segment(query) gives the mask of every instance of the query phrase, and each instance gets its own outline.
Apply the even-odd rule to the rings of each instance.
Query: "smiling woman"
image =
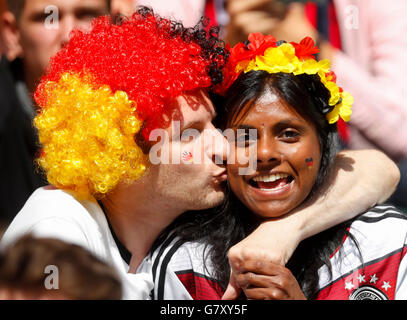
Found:
[[[319,188],[326,175],[329,167],[337,150],[335,146],[337,141],[336,126],[329,125],[323,114],[318,111],[319,106],[311,101],[306,88],[306,83],[311,83],[320,90],[314,93],[326,98],[326,104],[330,95],[317,78],[308,75],[296,76],[290,74],[280,73],[271,75],[264,71],[254,71],[240,76],[228,92],[225,111],[227,115],[225,125],[236,130],[243,128],[249,128],[257,130],[257,140],[252,142],[247,134],[242,139],[247,139],[244,144],[236,144],[236,158],[240,158],[240,153],[245,151],[253,144],[257,144],[257,169],[253,174],[244,176],[239,174],[240,163],[228,164],[228,175],[231,188],[238,198],[254,213],[263,217],[277,217],[290,211],[301,203]],[[311,170],[306,160],[311,158],[315,159]]]
[[[194,272],[195,286],[202,286],[201,276],[195,273],[204,273],[213,282],[225,288],[229,279],[228,250],[251,233],[264,221],[279,222],[279,218],[293,213],[307,201],[313,200],[330,174],[334,157],[338,150],[339,142],[336,123],[339,118],[349,122],[353,97],[337,85],[335,74],[329,70],[329,61],[317,61],[313,55],[319,51],[309,37],[298,43],[277,42],[273,37],[253,33],[246,44],[240,43],[231,49],[229,64],[225,70],[225,81],[218,91],[226,96],[218,110],[218,125],[223,129],[233,129],[236,137],[234,148],[235,162],[228,161],[227,168],[230,191],[225,206],[205,221],[205,217],[193,237],[188,234],[189,224],[181,225],[184,230],[176,229],[186,239],[200,240],[204,239],[207,261]],[[269,260],[265,253],[263,259],[241,259],[236,267],[240,272],[234,279],[234,286],[241,288],[248,299],[361,299],[376,297],[387,299],[405,299],[407,292],[405,280],[407,217],[392,206],[376,206],[350,220],[302,241],[285,267]],[[247,164],[237,161],[256,146],[257,164],[255,171],[242,175],[240,169]],[[183,254],[191,248],[191,243],[186,243],[179,251]],[[222,290],[213,285],[216,296]],[[191,279],[183,277],[187,287]],[[172,266],[178,268],[176,256]],[[287,232],[286,238],[297,236]]]
[[[220,116],[221,126],[234,129],[256,129],[257,135],[254,140],[246,133],[242,138],[245,144],[237,143],[235,150],[237,158],[253,145],[257,145],[257,170],[248,176],[239,174],[240,163],[228,164],[228,176],[230,188],[233,192],[227,212],[235,217],[230,236],[236,236],[236,230],[241,230],[235,241],[246,235],[264,219],[280,217],[292,211],[317,192],[327,177],[339,144],[336,122],[339,118],[349,122],[353,98],[336,85],[336,76],[329,68],[329,61],[316,61],[313,54],[319,51],[309,37],[298,43],[276,42],[273,38],[256,34],[249,37],[248,45],[239,44],[231,50],[231,86],[227,88],[224,109]],[[353,281],[358,276],[378,271],[385,280],[395,281],[393,292],[386,288],[383,296],[387,299],[394,299],[403,296],[403,282],[391,277],[390,272],[401,275],[405,272],[401,264],[405,251],[405,216],[393,208],[374,208],[355,219],[321,233],[302,242],[288,263],[287,268],[264,261],[252,266],[249,262],[240,266],[244,271],[237,280],[247,297],[253,299],[353,299],[356,295],[353,289],[364,290],[361,281]],[[377,230],[385,230],[394,223],[399,220],[399,230],[395,231],[387,248],[375,249],[384,240],[376,235]],[[212,256],[216,264],[223,265],[226,259],[218,254],[223,250],[213,241]],[[389,259],[386,255],[393,250],[401,252],[399,256],[390,255],[396,264],[390,268],[385,266]],[[228,274],[219,267],[218,274],[227,280]],[[351,267],[342,265],[345,253]],[[388,216],[393,216],[393,221],[384,221]],[[231,219],[227,217],[228,224],[232,226]],[[379,292],[383,287],[374,286]],[[373,219],[372,212],[378,214]]]

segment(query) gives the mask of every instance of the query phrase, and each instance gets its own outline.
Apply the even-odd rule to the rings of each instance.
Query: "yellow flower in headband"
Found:
[[[245,72],[262,70],[271,73],[276,73],[280,72],[289,73],[293,73],[298,67],[299,61],[295,54],[295,50],[291,45],[287,44],[282,44],[281,46],[274,48],[268,48],[265,52],[263,56],[256,56],[254,63],[249,63],[248,67],[243,71]]]
[[[325,60],[317,61],[313,59],[308,59],[306,60],[301,62],[298,67],[298,71],[293,74],[297,75],[300,74],[304,74],[304,73],[309,75],[321,73],[325,73],[329,72],[330,65],[330,61],[326,59]]]
[[[336,76],[330,69],[330,60],[325,60],[317,61],[314,55],[320,51],[315,45],[313,40],[309,37],[304,38],[300,43],[295,43],[277,42],[272,36],[265,36],[259,33],[249,35],[249,43],[247,46],[242,43],[237,44],[234,48],[231,49],[230,63],[232,67],[226,68],[224,86],[220,86],[217,90],[220,94],[225,93],[228,88],[237,78],[240,73],[246,73],[252,71],[265,71],[269,73],[291,73],[295,75],[305,74],[312,75],[318,75],[322,83],[330,93],[330,98],[328,103],[331,108],[326,117],[330,124],[336,123],[340,117],[345,121],[349,121],[352,111],[353,97],[348,93],[343,91],[336,83]]]
[[[334,81],[331,80],[335,80],[334,79],[332,75],[328,73],[321,71],[318,74],[321,80],[321,81],[324,85],[330,92],[330,97],[329,104],[330,106],[334,106],[339,102],[341,98],[341,94],[340,89]],[[325,75],[329,75],[328,77]]]
[[[342,95],[342,100],[331,112],[326,115],[329,123],[332,124],[338,121],[339,117],[341,117],[345,122],[349,122],[352,112],[352,105],[354,101],[353,97],[347,92],[343,92]]]

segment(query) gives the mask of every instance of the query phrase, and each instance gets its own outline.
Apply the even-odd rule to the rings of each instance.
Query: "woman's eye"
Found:
[[[282,138],[287,139],[293,140],[297,140],[299,137],[299,133],[295,131],[291,130],[287,130],[282,133]]]

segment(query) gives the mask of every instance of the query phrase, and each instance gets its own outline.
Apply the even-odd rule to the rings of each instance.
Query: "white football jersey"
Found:
[[[407,299],[407,260],[405,256],[407,249],[407,214],[401,212],[392,206],[380,205],[370,209],[358,217],[351,223],[349,231],[357,241],[361,255],[352,239],[346,236],[340,247],[331,255],[332,275],[330,279],[327,266],[322,266],[319,270],[319,292],[316,299],[327,300],[334,300]],[[183,299],[212,300],[221,298],[223,291],[217,280],[212,278],[212,270],[210,262],[203,263],[207,248],[204,244],[193,242],[186,243],[172,234],[163,244],[152,253],[153,267],[154,289],[152,298],[162,300]]]

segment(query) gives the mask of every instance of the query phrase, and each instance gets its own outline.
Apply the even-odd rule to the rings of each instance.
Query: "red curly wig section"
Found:
[[[157,17],[152,14],[144,16],[138,12],[128,19],[117,25],[113,23],[110,17],[101,17],[94,20],[92,28],[89,32],[74,31],[69,42],[51,61],[50,65],[35,94],[35,99],[39,106],[46,106],[47,93],[42,86],[49,81],[58,81],[62,74],[67,72],[84,76],[91,75],[96,81],[95,86],[108,85],[114,93],[118,90],[125,91],[131,100],[137,101],[137,117],[144,122],[143,133],[144,139],[148,140],[151,129],[168,127],[174,111],[171,101],[176,97],[188,91],[203,88],[209,88],[212,84],[207,69],[211,61],[201,55],[201,46],[191,41],[185,41],[181,35],[174,35],[174,28],[171,21]]]

